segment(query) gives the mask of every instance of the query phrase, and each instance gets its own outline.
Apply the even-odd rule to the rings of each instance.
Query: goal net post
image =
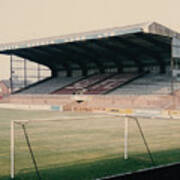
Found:
[[[15,177],[15,125],[19,125],[22,128],[26,143],[28,147],[28,150],[30,154],[34,167],[36,174],[39,180],[41,179],[41,177],[38,168],[38,164],[37,164],[35,156],[32,149],[31,144],[28,133],[26,129],[26,125],[30,123],[47,122],[52,121],[50,122],[57,121],[55,122],[60,121],[66,120],[71,118],[67,118],[61,119],[61,120],[57,118],[58,119],[48,120],[50,119],[32,120],[17,120],[11,121],[11,131],[10,138],[11,136],[10,149],[10,173],[11,179],[14,179]],[[136,123],[142,138],[147,149],[147,151],[151,159],[153,166],[154,164],[154,162],[149,148],[146,140],[139,122],[138,123],[138,118],[136,117],[124,115],[118,116],[114,115],[116,116],[110,114],[110,116],[123,119],[124,121],[124,143],[123,148],[124,146],[124,159],[127,160],[128,158],[128,137],[129,121],[133,121],[133,119]],[[75,119],[77,120],[81,120],[84,118],[80,117],[78,118]],[[74,119],[73,117],[72,119]],[[120,123],[119,124],[120,126]]]
[[[136,124],[139,132],[143,141],[144,144],[146,148],[146,150],[148,154],[153,166],[155,166],[155,163],[153,158],[152,155],[150,148],[144,134],[143,129],[138,119],[139,118],[135,116],[131,116],[125,115],[124,118],[125,123],[124,124],[124,158],[125,160],[128,159],[128,129],[129,121],[131,120],[135,121]]]

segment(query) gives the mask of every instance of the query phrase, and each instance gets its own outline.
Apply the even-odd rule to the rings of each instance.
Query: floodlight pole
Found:
[[[10,173],[11,179],[14,179],[15,170],[14,161],[15,150],[14,141],[14,121],[11,121],[11,128],[10,141],[11,145],[10,143],[10,162],[11,166],[10,169]]]
[[[125,120],[124,129],[124,158],[125,160],[128,159],[128,117],[125,117],[124,120]]]

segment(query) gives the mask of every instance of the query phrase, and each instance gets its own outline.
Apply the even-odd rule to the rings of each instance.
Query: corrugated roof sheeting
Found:
[[[85,33],[80,33],[53,37],[26,41],[14,43],[0,44],[0,51],[11,49],[26,48],[38,46],[49,45],[54,44],[58,44],[70,42],[81,41],[93,39],[103,38],[105,37],[116,36],[141,32],[151,33],[170,37],[176,37],[180,39],[180,34],[160,24],[153,22],[149,22],[151,23],[144,23],[133,25],[121,27],[117,27],[103,30],[87,32]]]

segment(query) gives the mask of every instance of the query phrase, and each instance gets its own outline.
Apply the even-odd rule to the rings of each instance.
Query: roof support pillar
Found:
[[[160,74],[162,74],[166,73],[166,69],[165,64],[161,64],[160,67]]]
[[[82,76],[87,76],[88,73],[87,69],[82,69]]]
[[[69,69],[67,71],[67,77],[72,77],[72,71],[73,70]]]
[[[119,66],[118,69],[118,73],[123,73],[124,69],[123,70],[123,66]]]
[[[101,74],[105,73],[105,68],[103,67],[102,67],[99,69],[100,73],[103,73]]]
[[[11,93],[13,93],[13,57],[14,56],[10,55],[10,85]]]
[[[138,72],[141,73],[144,71],[144,68],[141,66],[138,67]]]
[[[52,78],[53,77],[58,77],[58,72],[55,70],[51,69]]]

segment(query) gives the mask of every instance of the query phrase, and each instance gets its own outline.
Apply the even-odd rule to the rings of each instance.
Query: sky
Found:
[[[80,32],[102,29],[110,27],[114,27],[127,25],[150,21],[155,21],[167,26],[172,29],[180,32],[180,13],[179,9],[180,5],[180,0],[0,0],[0,44],[10,42],[15,42],[20,41],[66,34]],[[9,78],[9,57],[0,55],[0,79],[5,79]]]

